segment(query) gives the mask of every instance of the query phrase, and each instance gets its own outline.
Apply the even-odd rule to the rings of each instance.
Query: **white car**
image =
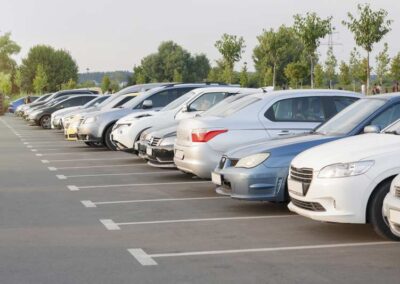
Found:
[[[130,114],[118,120],[115,125],[111,134],[112,139],[116,144],[119,150],[130,152],[134,152],[134,143],[139,140],[141,133],[147,129],[160,125],[169,124],[177,120],[194,117],[198,114],[207,110],[214,105],[226,98],[232,95],[244,93],[254,93],[261,90],[254,89],[225,86],[223,87],[208,87],[195,89],[189,92],[178,99],[172,102],[159,111],[153,111]]]
[[[400,159],[396,158],[400,155],[400,120],[385,128],[381,133],[360,135],[335,141],[312,148],[300,154],[292,162],[288,182],[288,188],[291,201],[288,206],[290,210],[308,218],[321,221],[340,223],[356,223],[360,224],[371,223],[377,233],[389,239],[400,240],[391,231],[382,213],[383,200],[389,191],[392,180],[400,173]],[[400,111],[400,103],[392,107],[394,112]]]
[[[383,209],[383,213],[386,219],[393,234],[400,238],[400,174],[392,182],[390,191],[387,195],[384,200]]]
[[[175,146],[174,162],[179,170],[204,178],[210,178],[213,171],[224,153],[230,149],[260,140],[266,141],[271,139],[309,132],[320,124],[333,116],[343,108],[361,97],[360,94],[336,90],[290,90],[255,94],[244,97],[221,108],[216,108],[204,113],[200,117],[182,120],[177,128],[177,140]]]

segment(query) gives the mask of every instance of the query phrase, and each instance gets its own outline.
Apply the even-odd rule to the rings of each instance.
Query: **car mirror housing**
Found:
[[[368,125],[370,126],[366,126],[364,129],[364,133],[379,133],[381,130],[379,126],[375,125]]]
[[[149,109],[153,107],[153,105],[152,100],[145,100],[144,102],[143,100],[142,108],[145,109]]]

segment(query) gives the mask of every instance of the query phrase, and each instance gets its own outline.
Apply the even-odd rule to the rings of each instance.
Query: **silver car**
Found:
[[[215,112],[211,110],[203,114],[202,117],[185,120],[180,123],[177,132],[177,140],[175,146],[174,161],[177,167],[184,172],[191,173],[202,178],[210,178],[212,172],[225,152],[235,147],[248,144],[254,141],[271,139],[309,132],[321,123],[327,120],[338,112],[334,106],[338,97],[354,99],[360,95],[352,92],[333,90],[291,90],[259,94],[247,96],[228,105],[224,108]]]

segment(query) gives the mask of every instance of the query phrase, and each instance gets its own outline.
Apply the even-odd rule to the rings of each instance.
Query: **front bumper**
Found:
[[[297,191],[293,189],[302,187],[302,183],[294,180],[289,177],[288,184],[289,195],[292,200],[288,206],[290,210],[298,214],[315,220],[328,222],[343,223],[366,223],[366,214],[368,198],[365,198],[372,181],[365,174],[363,175],[341,178],[315,178],[313,179],[305,196],[296,192]]]
[[[117,146],[118,150],[124,151],[128,151],[133,152],[133,147],[134,147],[133,143],[133,139],[129,134],[129,125],[115,125],[112,132],[111,133],[111,139]]]
[[[400,237],[400,198],[395,196],[390,192],[390,194],[389,192],[384,200],[383,207],[383,213],[385,217],[386,217],[389,224],[390,230],[391,228],[392,233],[399,237]]]
[[[217,167],[213,172],[221,176],[222,184],[217,186],[216,193],[223,195],[228,195],[233,198],[251,201],[261,201],[282,202],[287,201],[286,184],[288,173],[288,167],[278,168],[269,168],[262,164],[252,169],[229,167],[222,168]]]
[[[148,161],[148,164],[155,167],[164,168],[176,168],[176,165],[174,163],[174,145],[158,146],[153,146],[147,145],[146,150],[147,157]]]
[[[97,135],[98,131],[98,126],[95,124],[80,124],[78,128],[77,129],[77,139],[78,141],[89,142],[93,142],[95,143],[102,142],[102,137]]]
[[[184,146],[176,144],[174,152],[174,163],[176,164],[177,168],[184,172],[191,173],[201,178],[207,179],[211,179],[211,172],[214,170],[222,156],[223,153],[217,152],[210,147],[205,143],[200,143],[189,146]]]

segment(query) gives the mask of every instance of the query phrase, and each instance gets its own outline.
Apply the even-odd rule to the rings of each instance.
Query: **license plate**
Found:
[[[389,217],[390,221],[396,224],[399,224],[400,226],[400,211],[392,210],[390,210],[389,213]]]
[[[152,148],[148,147],[146,149],[146,154],[150,156],[152,156]]]
[[[139,145],[137,141],[134,145],[134,149],[137,150],[139,149]]]
[[[218,185],[222,185],[222,178],[220,174],[213,172],[212,173],[212,181],[213,183]]]
[[[181,159],[181,161],[184,157],[184,152],[180,150],[176,150],[175,152],[175,156],[177,159]]]
[[[303,196],[303,187],[302,183],[297,182],[289,179],[288,182],[288,190],[293,193],[298,195]]]

